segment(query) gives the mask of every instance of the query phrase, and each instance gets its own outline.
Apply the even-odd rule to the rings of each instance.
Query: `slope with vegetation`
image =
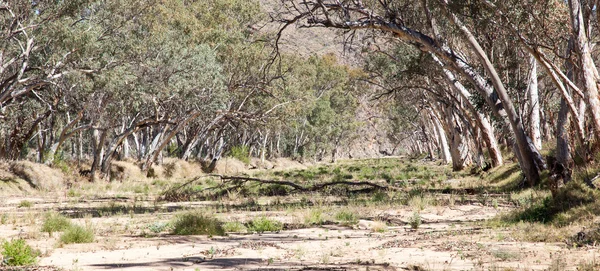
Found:
[[[581,262],[579,268],[595,269],[595,258],[573,256],[586,248],[594,253],[600,232],[597,224],[600,166],[600,103],[597,65],[598,1],[466,1],[282,0],[278,1],[212,0],[199,1],[123,0],[82,0],[74,1],[12,1],[0,3],[0,163],[1,227],[11,239],[2,240],[3,264],[34,264],[37,257],[52,256],[21,241],[46,245],[32,229],[37,225],[61,246],[107,241],[112,233],[109,227],[97,229],[94,222],[108,216],[137,218],[148,213],[166,215],[145,228],[128,228],[114,238],[165,238],[164,233],[212,236],[221,247],[228,241],[227,233],[281,236],[287,232],[318,240],[303,229],[313,227],[345,227],[349,236],[366,229],[382,238],[392,227],[393,237],[377,245],[379,260],[398,255],[394,248],[417,249],[433,245],[432,255],[448,256],[449,268],[498,268],[498,260],[515,269],[515,262],[526,261],[535,269],[561,270]],[[266,258],[267,266],[293,254],[301,264],[307,252],[271,243],[240,244],[223,250],[207,247],[202,260],[229,257],[232,250],[267,246],[278,258]],[[558,242],[551,247],[566,257],[529,256],[541,242]],[[369,263],[369,259],[350,260],[332,252],[321,256],[321,265],[328,265],[330,256],[353,268]],[[343,161],[339,158],[375,157],[401,154],[401,158]],[[477,236],[481,240],[461,243],[451,234]],[[405,260],[391,264],[418,270],[424,265],[406,266]],[[25,236],[15,230],[22,222],[29,232]],[[444,244],[429,241],[439,234]],[[39,216],[48,209],[62,212]],[[509,248],[498,245],[499,240],[509,242]],[[299,266],[285,261],[282,268]],[[494,248],[478,254],[487,244]],[[565,244],[575,252],[564,251]]]

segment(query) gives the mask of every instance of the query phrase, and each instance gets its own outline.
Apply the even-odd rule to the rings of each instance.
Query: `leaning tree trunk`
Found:
[[[521,167],[526,178],[530,186],[536,185],[540,179],[540,171],[546,166],[536,161],[539,154],[533,145],[529,143],[522,121],[517,113],[513,104],[505,88],[499,75],[483,49],[468,28],[460,21],[458,17],[449,10],[446,5],[448,4],[447,0],[441,0],[444,4],[445,10],[448,17],[459,29],[463,33],[465,40],[470,46],[481,62],[491,81],[506,112],[508,120],[514,134],[518,152],[521,158]]]
[[[126,139],[130,135],[135,132],[142,127],[150,124],[154,122],[154,118],[149,118],[137,121],[132,122],[127,129],[124,130],[119,134],[109,143],[104,156],[102,160],[101,167],[101,172],[106,176],[108,176],[110,169],[111,164],[114,154],[117,149]]]
[[[433,54],[434,59],[441,67],[444,73],[444,77],[451,89],[453,89],[458,95],[464,99],[467,107],[472,113],[474,115],[474,119],[481,132],[481,138],[484,142],[487,148],[493,167],[497,167],[503,165],[503,158],[496,138],[493,132],[492,126],[487,117],[482,113],[477,110],[473,104],[471,97],[471,93],[457,80],[455,75],[450,70],[446,69],[441,61]]]
[[[594,131],[593,137],[595,144],[600,143],[600,103],[597,81],[599,78],[598,72],[592,57],[591,48],[589,40],[584,22],[582,4],[580,0],[568,0],[571,16],[571,25],[575,43],[575,49],[579,56],[579,64],[584,85],[584,91],[585,97],[589,110]]]
[[[185,125],[199,116],[200,116],[201,112],[197,111],[196,112],[192,111],[187,113],[185,118],[179,121],[177,125],[170,130],[162,139],[162,141],[157,141],[157,145],[153,144],[154,147],[151,152],[147,153],[149,154],[146,160],[142,166],[142,171],[147,171],[157,158],[162,151],[167,145],[175,135],[178,132],[185,127]],[[166,133],[166,128],[160,132],[162,133]],[[159,137],[159,139],[163,136]]]
[[[431,108],[429,108],[428,111],[432,122],[434,126],[434,128],[437,132],[441,157],[444,163],[448,164],[452,162],[449,145],[448,146],[447,136],[445,131],[439,119],[436,114],[435,114]]]

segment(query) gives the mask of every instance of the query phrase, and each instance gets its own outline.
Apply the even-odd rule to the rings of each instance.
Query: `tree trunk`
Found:
[[[581,73],[584,84],[584,92],[586,101],[590,112],[594,133],[593,137],[595,144],[600,143],[600,100],[598,96],[598,89],[597,80],[599,79],[598,72],[591,54],[591,49],[587,33],[587,29],[584,23],[582,5],[580,0],[568,0],[569,4],[571,19],[571,25],[575,43],[575,50],[579,56],[579,65],[581,68]]]
[[[533,145],[530,145],[522,122],[516,111],[512,102],[495,68],[487,56],[487,55],[476,39],[463,23],[459,20],[457,16],[449,11],[446,6],[448,0],[442,0],[446,9],[446,13],[448,17],[459,29],[463,33],[466,42],[470,45],[472,50],[476,54],[484,68],[488,74],[491,81],[506,112],[508,120],[513,131],[518,149],[521,158],[523,172],[528,182],[531,187],[535,186],[540,180],[540,170],[546,167],[544,163],[540,164],[541,161],[536,161],[536,156],[541,157]]]
[[[147,171],[152,164],[157,158],[161,152],[175,135],[177,133],[184,128],[187,123],[200,116],[201,112],[188,112],[184,118],[178,122],[177,126],[173,127],[167,135],[163,138],[161,143],[159,144],[160,141],[157,141],[155,145],[153,141],[154,148],[150,151],[148,157],[145,162],[142,166],[142,171]],[[166,133],[166,125],[165,127],[161,133]],[[156,137],[159,139],[162,137]]]
[[[187,141],[192,140],[189,144],[186,142],[180,158],[184,160],[188,160],[191,155],[192,151],[197,145],[200,142],[205,139],[208,134],[221,120],[223,120],[224,115],[219,115],[214,119],[199,132],[197,132]]]
[[[98,135],[98,130],[94,128],[93,136],[94,140],[93,147],[94,154],[93,155],[93,160],[90,172],[90,177],[92,182],[94,182],[98,179],[97,172],[98,167],[100,163],[101,158],[103,157],[104,147],[104,143],[108,132],[105,128],[101,133],[102,134]]]
[[[444,67],[443,63],[433,54],[434,59],[441,67],[444,73],[444,77],[451,89],[453,89],[459,96],[463,98],[468,109],[471,111],[475,118],[476,123],[481,132],[481,137],[487,147],[493,167],[497,167],[503,165],[503,158],[496,138],[492,130],[492,126],[487,117],[476,109],[472,102],[472,94],[458,81],[453,73]]]
[[[537,149],[540,150],[542,149],[542,141],[540,129],[540,110],[539,95],[537,75],[537,63],[536,58],[532,56],[530,61],[531,63],[529,83],[528,89],[529,91],[529,98],[531,109],[530,119],[531,137],[534,144]]]
[[[440,155],[442,159],[445,164],[448,164],[452,162],[449,145],[448,146],[447,136],[445,131],[440,121],[437,116],[432,110],[430,107],[429,109],[428,109],[431,120],[434,125],[434,127],[437,131],[440,150],[441,155]]]

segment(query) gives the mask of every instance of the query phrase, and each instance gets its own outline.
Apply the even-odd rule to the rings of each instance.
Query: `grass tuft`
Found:
[[[18,208],[23,208],[21,207],[27,208],[31,208],[33,205],[34,204],[30,201],[26,200],[23,200],[19,203]]]
[[[246,233],[248,230],[246,226],[239,222],[226,222],[225,224],[224,222],[223,229],[226,231],[224,232],[242,233]]]
[[[324,215],[322,210],[320,209],[312,209],[306,214],[304,218],[305,224],[312,225],[322,225],[325,221]]]
[[[93,242],[95,238],[94,235],[94,230],[90,227],[85,227],[78,225],[72,225],[65,229],[63,234],[60,239],[61,242],[65,244],[80,243],[89,243]]]
[[[348,210],[342,210],[335,214],[335,219],[340,222],[344,225],[348,226],[357,224],[358,222],[358,216],[354,213]]]
[[[412,229],[418,229],[419,227],[422,223],[422,221],[420,213],[415,211],[412,216],[412,217],[409,218],[409,225],[410,225]]]
[[[261,217],[253,220],[249,223],[248,229],[249,231],[261,233],[266,232],[274,232],[281,231],[283,228],[283,224],[280,222],[266,218],[267,217]]]
[[[44,221],[42,225],[41,231],[49,233],[50,237],[52,237],[52,233],[55,232],[63,231],[71,226],[71,224],[70,220],[66,217],[58,213],[54,212],[50,212],[46,214]]]
[[[225,236],[225,231],[221,222],[215,218],[196,212],[189,212],[180,215],[176,217],[173,223],[173,234],[178,235],[198,235],[221,236]]]

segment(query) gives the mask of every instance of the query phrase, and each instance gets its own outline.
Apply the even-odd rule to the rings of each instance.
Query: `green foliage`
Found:
[[[411,217],[410,217],[408,222],[412,229],[418,229],[422,222],[421,216],[420,213],[415,211]]]
[[[26,200],[22,200],[19,204],[18,207],[21,208],[21,207],[30,208],[34,205],[31,201]]]
[[[157,234],[162,232],[166,230],[166,229],[170,227],[170,224],[166,222],[155,222],[149,225],[148,224],[148,229],[153,233]]]
[[[222,226],[222,222],[213,217],[197,212],[188,212],[177,216],[172,223],[173,227],[172,233],[176,235],[198,235],[221,236],[225,235],[225,231]]]
[[[246,164],[250,164],[250,158],[249,147],[244,145],[239,145],[241,146],[234,146],[230,149],[229,154],[230,157],[235,158],[242,162]]]
[[[320,209],[311,209],[305,217],[304,219],[305,224],[312,225],[322,225],[325,221],[324,212]]]
[[[2,244],[2,255],[4,259],[3,263],[9,266],[20,266],[33,265],[37,263],[37,257],[41,254],[33,249],[22,239],[15,239],[11,241],[4,241]]]
[[[530,203],[524,204],[524,207],[504,217],[504,221],[515,222],[521,221],[530,222],[551,223],[558,226],[564,226],[581,219],[592,213],[596,213],[600,212],[600,202],[597,200],[600,196],[600,192],[589,187],[583,181],[574,180],[558,190],[554,197],[548,195],[541,198],[531,198]]]
[[[353,212],[349,210],[341,210],[335,214],[335,219],[340,222],[344,225],[353,225],[358,223],[358,215]]]
[[[239,222],[227,222],[223,224],[223,228],[225,231],[225,232],[244,233],[248,231],[247,227],[243,224]]]
[[[60,241],[65,244],[80,243],[89,243],[93,242],[95,238],[94,234],[94,230],[89,226],[84,227],[84,226],[74,224],[67,228],[66,228],[60,238]]]
[[[519,253],[521,252],[504,249],[497,249],[499,250],[494,250],[490,253],[494,256],[502,261],[512,261],[521,259],[521,254]]]
[[[256,218],[249,222],[248,226],[248,230],[254,232],[260,233],[267,232],[274,232],[281,231],[283,228],[283,224],[280,222],[266,218],[267,217],[258,217],[260,218]]]
[[[48,212],[45,216],[44,222],[43,222],[41,230],[43,232],[47,232],[51,237],[53,232],[63,231],[71,226],[71,224],[70,220],[66,217],[58,213],[52,212]]]

